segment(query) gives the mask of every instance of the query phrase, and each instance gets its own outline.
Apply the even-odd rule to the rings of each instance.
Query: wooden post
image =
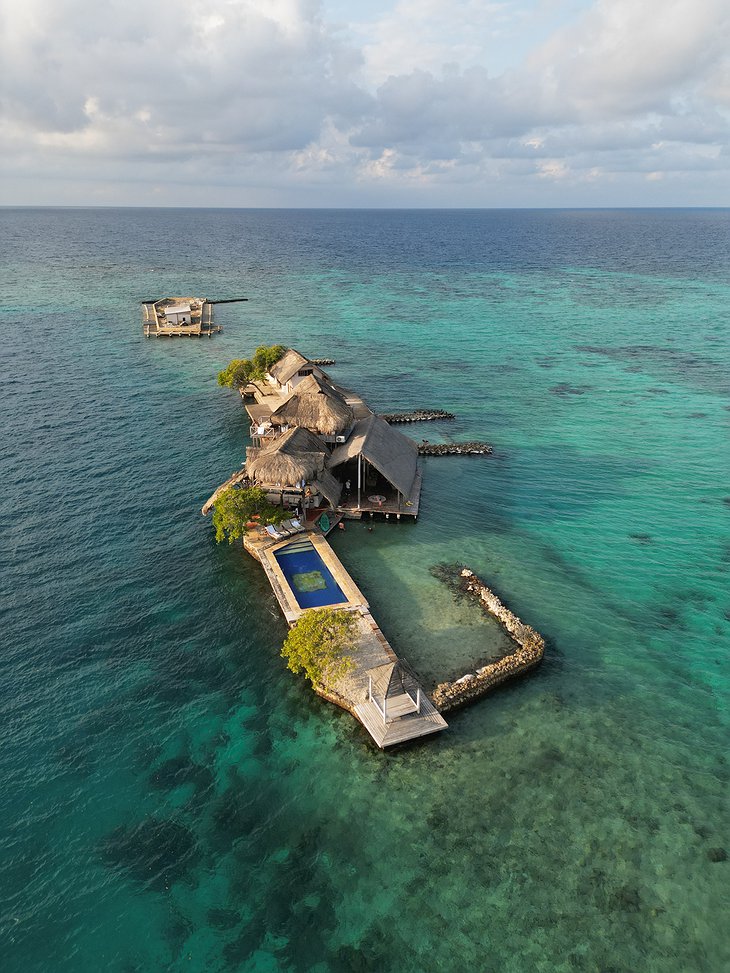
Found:
[[[361,492],[362,470],[362,454],[358,454],[358,511],[361,506]]]

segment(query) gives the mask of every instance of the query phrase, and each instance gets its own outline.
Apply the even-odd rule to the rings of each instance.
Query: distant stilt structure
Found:
[[[156,301],[143,302],[143,329],[145,337],[174,336],[210,336],[221,331],[221,327],[213,323],[213,302],[195,297],[172,297]]]

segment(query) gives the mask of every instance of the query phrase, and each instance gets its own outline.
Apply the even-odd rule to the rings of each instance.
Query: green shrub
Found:
[[[215,502],[212,522],[215,529],[215,539],[219,543],[226,539],[231,544],[245,535],[248,523],[257,517],[257,522],[263,525],[279,523],[283,519],[284,513],[282,509],[271,504],[265,492],[259,487],[238,488],[229,487],[218,496]]]
[[[329,608],[319,608],[305,612],[290,631],[280,653],[287,661],[288,668],[295,673],[303,670],[306,677],[315,685],[334,682],[355,668],[355,662],[345,651],[352,646],[356,632],[356,621],[350,612]]]
[[[266,373],[275,363],[281,359],[287,350],[285,346],[279,345],[272,346],[259,346],[251,359],[233,359],[227,367],[218,373],[218,384],[225,387],[236,388],[241,388],[250,382],[263,379]]]

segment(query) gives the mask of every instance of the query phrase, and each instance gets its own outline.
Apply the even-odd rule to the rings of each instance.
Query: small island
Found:
[[[376,516],[417,519],[423,474],[417,444],[371,410],[360,395],[335,383],[317,362],[288,347],[262,345],[250,359],[233,360],[218,376],[219,385],[239,390],[250,419],[251,445],[246,448],[245,463],[222,484],[201,508],[204,515],[212,511],[217,540],[241,541],[246,551],[262,565],[291,631],[281,652],[294,672],[304,671],[316,693],[353,714],[381,749],[441,731],[448,726],[440,712],[482,694],[478,691],[503,680],[470,673],[453,684],[440,684],[432,699],[407,661],[398,657],[370,612],[370,606],[326,539],[342,520]],[[540,638],[538,650],[501,667],[513,676],[539,662],[544,644]],[[495,605],[484,597],[480,603],[490,611]],[[491,611],[504,626],[507,615]]]

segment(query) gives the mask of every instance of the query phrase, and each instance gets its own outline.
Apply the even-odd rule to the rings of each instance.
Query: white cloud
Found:
[[[582,185],[621,203],[621,187],[667,185],[697,201],[691,173],[701,171],[708,202],[727,203],[730,90],[730,8],[725,0],[500,0],[379,0],[371,17],[342,27],[343,3],[338,4],[339,25],[324,16],[328,6],[314,0],[132,0],[100,4],[87,0],[28,0],[4,7],[0,44],[4,81],[0,104],[0,143],[7,203],[20,191],[46,202],[53,185],[120,194],[120,185],[149,186],[149,193],[185,185],[188,199],[219,201],[218,187],[235,203],[372,203],[384,188],[408,201],[440,203],[500,200],[507,190],[520,202],[527,186],[537,200],[554,185],[568,203],[571,188]]]
[[[576,115],[589,120],[670,108],[672,98],[689,86],[691,90],[726,53],[730,8],[725,0],[601,0],[573,24],[558,31],[529,57],[527,69],[546,86],[555,99],[564,99]]]

